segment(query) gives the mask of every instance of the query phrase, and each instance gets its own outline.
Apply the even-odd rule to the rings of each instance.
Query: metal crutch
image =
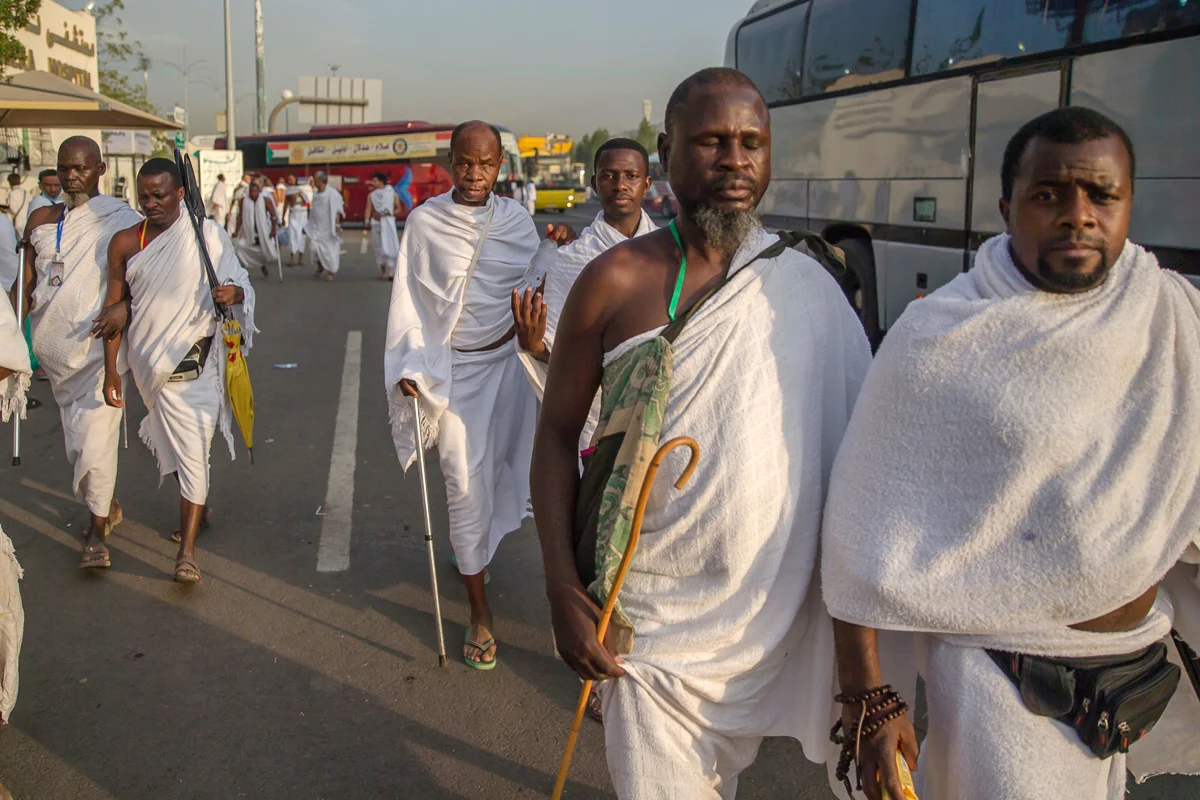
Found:
[[[26,242],[22,241],[17,244],[18,260],[17,296],[18,300],[16,311],[19,329],[23,332],[25,323],[23,311],[25,302],[25,276]],[[13,418],[12,466],[17,467],[21,465],[20,444],[21,419],[25,409],[18,409]]]
[[[427,482],[422,435],[421,414],[419,399],[414,397],[413,402],[416,450],[425,525],[425,538],[427,545],[431,577],[431,582],[437,631],[438,657],[439,667],[446,666],[447,660],[438,587]]]
[[[276,237],[276,254],[278,275],[279,283],[283,283],[283,276],[281,260],[280,247],[278,240]]]

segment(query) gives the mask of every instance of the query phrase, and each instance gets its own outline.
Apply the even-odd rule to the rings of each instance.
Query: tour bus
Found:
[[[1130,237],[1155,252],[1161,263],[1200,281],[1200,90],[1200,0],[759,0],[729,34],[724,62],[752,77],[771,107],[773,179],[760,208],[767,227],[816,229],[845,250],[851,268],[843,283],[874,344],[911,301],[932,291],[967,269],[980,242],[1005,230],[998,208],[1002,154],[1009,139],[1023,123],[1054,107],[1073,105],[1094,108],[1113,118],[1129,132],[1136,149],[1136,193]]]
[[[342,191],[347,222],[362,223],[369,192],[368,181],[373,172],[383,171],[401,195],[403,209],[400,218],[404,219],[415,206],[432,197],[450,190],[449,141],[454,126],[412,121],[352,125],[316,126],[305,133],[238,136],[237,147],[242,152],[245,171],[267,176],[274,182],[291,174],[303,180],[319,170],[329,174],[331,186]],[[500,129],[506,158],[497,182],[507,182],[510,175],[521,175],[521,164],[516,137],[509,131]],[[234,186],[240,175],[228,178]],[[216,147],[224,148],[224,139],[219,139]]]

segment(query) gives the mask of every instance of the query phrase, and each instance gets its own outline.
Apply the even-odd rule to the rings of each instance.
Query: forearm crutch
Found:
[[[413,402],[416,450],[424,517],[425,533],[431,578],[431,585],[436,623],[439,667],[446,666],[447,660],[438,587],[436,564],[433,542],[432,527],[422,433],[420,402],[415,396]]]
[[[18,262],[17,293],[17,303],[16,312],[19,331],[24,331],[25,279],[26,241],[17,244]],[[20,444],[21,424],[25,409],[16,409],[13,418],[12,466],[17,467],[21,465]]]
[[[655,454],[649,466],[637,500],[630,536],[597,626],[597,638],[602,645],[610,623],[617,597],[630,565],[639,540],[645,510],[657,472],[667,454],[678,447],[687,445],[691,450],[691,457],[688,464],[675,484],[675,489],[682,489],[690,479],[698,464],[700,449],[696,441],[687,437],[677,437],[662,445]],[[590,679],[583,683],[571,730],[564,751],[552,796],[553,800],[559,800],[564,790],[569,768],[593,684]]]

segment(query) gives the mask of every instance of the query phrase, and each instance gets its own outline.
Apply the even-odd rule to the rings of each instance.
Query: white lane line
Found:
[[[347,336],[346,353],[337,413],[327,492],[324,505],[317,563],[317,572],[331,572],[344,571],[349,569],[352,514],[359,408],[360,382],[362,359],[362,331],[350,331]]]

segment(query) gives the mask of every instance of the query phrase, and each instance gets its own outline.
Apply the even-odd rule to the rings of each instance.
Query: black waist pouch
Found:
[[[1101,760],[1119,752],[1123,753],[1150,731],[1162,716],[1180,681],[1181,669],[1168,661],[1166,643],[1157,642],[1143,650],[1128,655],[1079,659],[1052,659],[992,650],[986,652],[1018,689],[1027,709],[1036,715],[1054,718],[1074,729],[1082,741]]]
[[[202,375],[212,343],[213,337],[209,336],[195,342],[185,357],[177,366],[167,382],[184,382],[197,379]]]

